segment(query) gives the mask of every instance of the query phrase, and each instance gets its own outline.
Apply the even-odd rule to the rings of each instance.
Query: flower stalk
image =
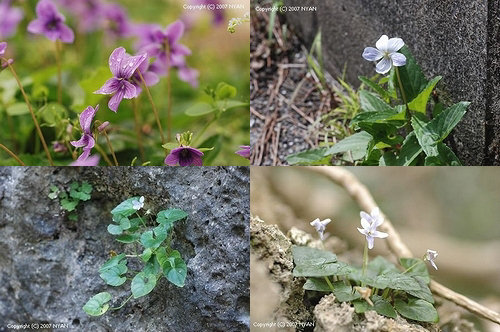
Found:
[[[57,72],[58,88],[57,93],[58,103],[62,105],[62,74],[61,63],[62,49],[62,45],[59,39],[58,38],[55,42],[55,46],[56,52],[55,51],[56,56]]]
[[[156,120],[159,129],[162,142],[162,144],[165,144],[165,139],[161,125],[161,124],[156,107],[152,98],[152,96],[148,87],[141,72],[137,71],[141,80],[142,84],[143,84],[147,95],[152,107]]]
[[[363,256],[362,274],[362,287],[366,286],[365,285],[364,279],[365,279],[367,265],[368,263],[368,242],[365,242]]]
[[[142,139],[141,122],[139,115],[138,104],[137,100],[133,99],[132,101],[133,105],[134,118],[136,134],[137,136],[137,141],[141,162],[144,162],[145,157],[144,155],[144,151]]]
[[[171,97],[172,99],[171,90],[171,77],[170,60],[169,62],[170,56],[170,44],[167,38],[165,42],[166,53],[166,57],[167,61],[166,65],[167,75],[166,79],[167,85],[167,133],[168,141],[171,141],[172,137],[172,102]]]
[[[5,146],[4,145],[0,143],[0,148],[4,150],[6,152],[13,158],[22,166],[26,166],[22,160],[13,152]]]
[[[107,142],[108,147],[113,158],[113,159],[115,166],[119,166],[114,150],[111,143],[108,135],[106,129],[103,129],[102,132],[105,137],[105,138]]]

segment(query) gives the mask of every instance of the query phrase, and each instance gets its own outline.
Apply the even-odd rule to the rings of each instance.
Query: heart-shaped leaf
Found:
[[[397,298],[395,300],[395,309],[403,316],[410,319],[419,321],[430,322],[436,323],[439,319],[438,313],[432,304],[424,300],[420,299],[409,299],[407,303],[401,299]]]
[[[171,282],[175,285],[179,287],[183,287],[184,285],[187,273],[187,266],[184,261],[180,256],[180,253],[175,250],[168,254],[166,261],[164,261],[162,266],[165,277]]]
[[[156,285],[156,276],[151,274],[146,274],[143,272],[139,272],[133,279],[131,285],[131,290],[134,298],[138,298],[146,295],[152,291]]]
[[[83,307],[83,309],[88,315],[93,316],[99,316],[103,314],[109,309],[109,305],[108,303],[111,299],[111,294],[107,292],[101,292],[92,297]]]
[[[141,198],[139,197],[132,197],[122,202],[111,211],[111,214],[113,214],[113,216],[117,216],[128,217],[136,212],[136,211],[133,207],[133,202],[138,200]],[[122,218],[118,219],[119,220]]]
[[[123,284],[126,280],[126,276],[122,276],[129,270],[126,265],[127,261],[124,253],[114,257],[107,261],[99,270],[100,276],[108,285],[115,286],[119,286]]]
[[[153,229],[155,230],[154,231],[150,231],[144,232],[141,236],[141,243],[147,248],[158,248],[161,244],[166,238],[167,234],[164,228],[162,227],[157,227]]]

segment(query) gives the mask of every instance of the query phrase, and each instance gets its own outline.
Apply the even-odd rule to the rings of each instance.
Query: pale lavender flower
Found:
[[[135,210],[140,210],[144,205],[144,197],[142,196],[137,200],[132,201],[134,211]]]
[[[438,268],[434,261],[437,257],[438,255],[437,251],[429,249],[428,248],[425,258],[425,260],[429,261],[432,266],[437,270],[438,270]]]
[[[199,71],[195,69],[187,67],[180,67],[178,71],[178,75],[179,79],[189,84],[194,88],[197,88],[199,83],[198,82]]]
[[[0,3],[0,37],[5,38],[13,36],[16,32],[18,24],[22,20],[23,16],[23,11],[19,8],[15,7],[11,7],[11,0],[2,0]]]
[[[241,147],[240,145],[240,150],[236,151],[235,153],[247,159],[250,159],[250,146],[242,145]]]
[[[114,77],[110,79],[98,90],[93,93],[100,94],[113,95],[108,104],[109,108],[113,111],[116,112],[123,98],[130,99],[137,97],[139,92],[131,79],[138,67],[147,59],[147,55],[143,54],[135,56],[128,55],[123,47],[119,47],[113,51],[109,59],[109,66]]]
[[[61,152],[65,152],[67,151],[67,147],[62,143],[58,141],[54,141],[56,142],[53,142],[53,148],[54,152],[58,153]]]
[[[98,166],[100,157],[98,156],[100,155],[93,155],[84,160],[77,160],[71,163],[70,166]]]
[[[98,104],[95,109],[91,106],[87,107],[80,115],[80,125],[83,133],[81,139],[77,141],[71,141],[70,143],[75,147],[83,147],[83,153],[79,156],[78,161],[85,161],[89,157],[91,150],[95,145],[95,140],[93,136],[92,130],[92,123],[93,119],[99,108]]]
[[[175,166],[178,164],[181,166],[202,166],[202,160],[201,156],[205,154],[197,149],[187,146],[181,146],[181,147],[173,149],[170,153],[165,159],[165,164],[171,166]]]
[[[316,228],[316,230],[319,234],[320,235],[320,239],[323,240],[324,238],[324,232],[326,228],[326,225],[331,222],[331,219],[326,219],[321,221],[318,217],[314,221],[310,222],[310,225]]]
[[[40,0],[36,7],[37,19],[30,22],[27,28],[29,32],[36,34],[42,34],[49,39],[53,41],[58,39],[65,43],[72,43],[74,40],[74,33],[65,23],[65,17],[60,13],[59,13],[57,8],[53,2],[49,0]]]
[[[361,224],[363,228],[357,228],[361,234],[365,235],[369,249],[372,249],[374,246],[374,238],[385,238],[389,235],[383,232],[377,231],[377,227],[381,225],[384,221],[383,217],[380,214],[379,208],[377,207],[372,210],[371,214],[367,214],[366,212],[362,211],[360,212],[361,220]]]
[[[376,43],[376,48],[370,47],[365,47],[363,54],[363,58],[369,61],[375,61],[382,60],[377,63],[376,68],[376,72],[381,74],[385,74],[389,72],[392,66],[404,66],[406,63],[406,57],[402,54],[396,52],[404,46],[404,41],[400,38],[391,38],[389,39],[387,35],[382,35]]]

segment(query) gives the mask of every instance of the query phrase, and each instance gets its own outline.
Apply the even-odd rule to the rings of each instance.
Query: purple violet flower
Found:
[[[101,8],[104,20],[104,28],[113,35],[117,38],[127,37],[131,35],[132,29],[127,13],[123,7],[117,4],[106,4]]]
[[[7,48],[8,44],[7,42],[0,42],[0,55],[3,55],[5,52]]]
[[[91,149],[95,146],[95,140],[91,131],[93,119],[99,108],[98,104],[95,109],[91,106],[89,106],[81,113],[80,118],[80,124],[83,134],[79,141],[71,141],[70,143],[75,147],[83,147],[83,153],[79,156],[78,161],[84,161],[89,157]]]
[[[247,159],[250,159],[250,146],[248,146],[242,145],[241,147],[240,145],[240,150],[236,151],[235,153]]]
[[[181,147],[173,149],[164,161],[166,165],[172,166],[176,166],[178,164],[181,166],[202,166],[202,159],[201,156],[205,155],[200,150],[187,146],[181,146]]]
[[[29,23],[27,30],[32,33],[37,34],[42,34],[49,39],[53,41],[58,39],[65,43],[73,43],[74,39],[74,33],[65,23],[65,18],[58,10],[54,3],[50,0],[40,0],[36,7],[37,18]]]
[[[59,152],[65,152],[67,151],[67,147],[62,143],[58,141],[54,141],[56,142],[53,142],[53,148],[54,152],[58,153]]]
[[[6,68],[15,61],[12,59],[7,59],[9,60],[2,62],[0,59],[0,71]],[[8,45],[7,42],[0,42],[0,56],[4,55],[6,51]]]
[[[6,38],[11,36],[15,34],[19,23],[23,17],[23,12],[20,8],[12,7],[10,5],[12,0],[2,0],[0,3],[0,37]]]
[[[220,25],[224,20],[224,10],[222,9],[213,9],[215,10],[211,10],[211,11],[213,15],[213,22],[211,22],[215,25]],[[214,5],[214,8],[216,8],[221,4],[221,0],[192,0],[189,2],[193,5],[197,5],[201,4],[208,5]]]
[[[79,31],[86,32],[91,32],[101,28],[103,25],[103,18],[104,6],[101,0],[59,0],[59,3],[67,9],[78,21],[78,27]]]
[[[79,160],[79,159],[71,163],[70,166],[98,166],[100,157],[98,156],[100,155],[93,155],[84,160]]]
[[[195,69],[184,66],[186,67],[181,67],[178,71],[178,75],[181,80],[189,84],[194,88],[198,87],[198,81],[199,71]]]
[[[135,72],[141,64],[147,60],[147,54],[143,54],[135,56],[128,55],[123,47],[119,47],[112,52],[109,59],[109,66],[114,77],[110,79],[98,90],[93,93],[98,94],[103,94],[108,95],[113,94],[108,104],[109,108],[113,111],[116,112],[123,98],[128,99],[132,99],[138,96],[139,92],[132,78]]]

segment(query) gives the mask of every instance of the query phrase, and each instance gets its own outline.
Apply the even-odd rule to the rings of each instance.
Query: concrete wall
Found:
[[[365,46],[373,46],[382,34],[401,37],[412,51],[428,78],[441,74],[444,78],[438,86],[442,91],[442,96],[452,102],[457,102],[463,100],[472,102],[468,112],[452,135],[450,144],[463,162],[467,165],[500,165],[500,21],[500,0],[313,0],[285,0],[285,5],[312,5],[318,7],[318,11],[313,13],[287,13],[289,23],[307,43],[311,42],[318,28],[322,29],[322,42],[326,69],[336,76],[340,75],[343,68],[347,64],[347,80],[354,85],[360,84],[356,76],[375,74],[373,64],[364,60],[361,55]]]

